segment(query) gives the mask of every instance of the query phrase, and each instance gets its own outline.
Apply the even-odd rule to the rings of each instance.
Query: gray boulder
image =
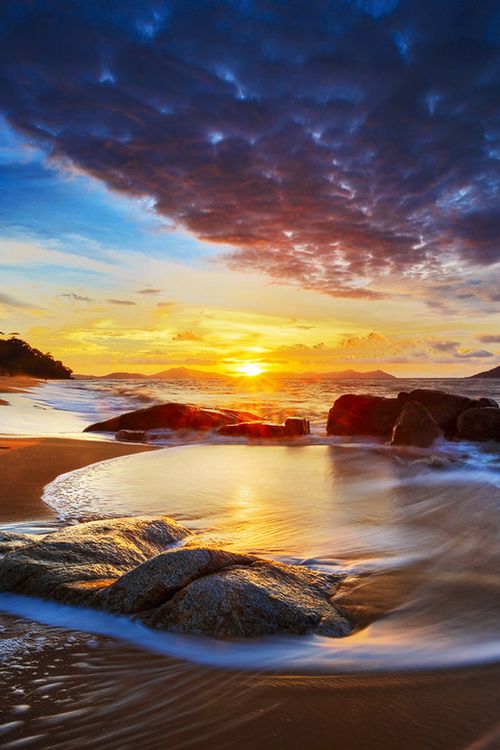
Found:
[[[206,547],[184,547],[179,549],[172,549],[156,556],[127,573],[110,586],[98,592],[95,599],[95,604],[109,611],[128,614],[142,612],[162,605],[181,589],[187,586],[198,577],[212,574],[231,566],[248,564],[254,561],[254,557]]]
[[[334,637],[347,636],[352,630],[351,623],[332,605],[332,597],[339,585],[338,577],[323,575],[300,566],[288,566],[277,563],[255,559],[251,564],[230,566],[215,573],[198,577],[164,604],[141,618],[148,625],[170,631],[212,636],[217,638],[236,637],[251,637],[282,633],[299,635],[313,633]]]
[[[277,633],[303,634],[316,633],[328,636],[342,636],[351,633],[351,623],[334,605],[332,599],[345,576],[319,573],[302,566],[289,566],[252,556],[209,547],[188,546],[165,548],[188,537],[189,531],[167,517],[149,519],[127,518],[88,522],[40,537],[5,540],[22,545],[0,557],[0,590],[50,599],[132,616],[155,628],[215,637],[246,637]]]
[[[20,594],[45,597],[69,603],[80,603],[85,601],[98,589],[108,586],[125,573],[161,552],[169,545],[186,537],[191,532],[166,516],[152,519],[121,518],[93,521],[68,527],[60,531],[46,535],[42,538],[33,536],[30,544],[25,544],[4,555],[0,560],[0,590]]]
[[[500,409],[495,407],[485,407],[481,408],[473,408],[463,412],[458,419],[458,436],[463,439],[474,441],[487,441],[491,440],[500,441]]]
[[[391,445],[402,445],[426,448],[431,446],[435,441],[443,436],[443,433],[425,406],[418,402],[414,401],[409,401],[405,405],[394,426],[392,434]]]

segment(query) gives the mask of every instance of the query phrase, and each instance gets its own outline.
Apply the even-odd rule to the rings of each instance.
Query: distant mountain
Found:
[[[149,376],[139,373],[135,373],[125,372],[118,371],[120,372],[116,372],[110,373],[104,376],[99,376],[103,379],[112,379],[116,380],[121,379],[145,379]]]
[[[149,376],[150,379],[179,380],[231,380],[230,376],[212,372],[201,371],[184,367],[180,367],[176,368],[172,368]]]
[[[20,338],[12,337],[6,340],[0,340],[0,375],[27,375],[47,379],[70,379],[72,370],[64,365],[61,361],[55,359],[50,353],[43,353]]]
[[[469,377],[473,378],[497,379],[500,379],[500,365],[489,370],[478,373]]]
[[[270,373],[273,377],[282,378],[292,378],[313,380],[322,379],[336,379],[340,380],[363,379],[396,379],[395,376],[379,369],[372,371],[362,372],[350,369],[346,370],[329,372],[316,372],[294,373],[285,372],[275,373]]]

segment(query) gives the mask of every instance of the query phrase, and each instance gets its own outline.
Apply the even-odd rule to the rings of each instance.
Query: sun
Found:
[[[241,374],[247,377],[254,377],[259,375],[263,373],[264,369],[260,365],[256,363],[252,363],[244,363],[237,369]]]

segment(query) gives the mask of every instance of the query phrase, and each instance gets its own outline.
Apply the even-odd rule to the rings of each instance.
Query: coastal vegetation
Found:
[[[70,379],[72,370],[64,365],[60,360],[55,360],[52,354],[43,352],[33,347],[27,342],[14,335],[7,339],[0,340],[0,375],[27,375],[39,378],[62,379]]]

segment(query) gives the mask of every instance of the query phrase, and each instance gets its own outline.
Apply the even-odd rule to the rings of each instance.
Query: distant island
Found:
[[[24,375],[47,379],[70,379],[72,370],[64,365],[61,361],[57,360],[49,353],[43,353],[20,338],[12,337],[6,340],[0,340],[0,374],[5,376]]]
[[[473,378],[494,379],[500,379],[500,365],[489,370],[478,373],[469,377]]]
[[[151,375],[147,375],[139,373],[118,371],[101,376],[83,375],[74,375],[76,379],[128,380],[136,379],[153,380],[216,380],[228,382],[242,378],[247,379],[243,374],[234,376],[213,372],[209,372],[183,367],[167,369]],[[325,372],[305,372],[301,373],[287,372],[263,372],[262,376],[273,379],[299,379],[310,380],[333,379],[341,380],[364,379],[368,380],[377,379],[397,379],[395,376],[379,369],[372,371],[362,372],[350,369],[341,371]]]

